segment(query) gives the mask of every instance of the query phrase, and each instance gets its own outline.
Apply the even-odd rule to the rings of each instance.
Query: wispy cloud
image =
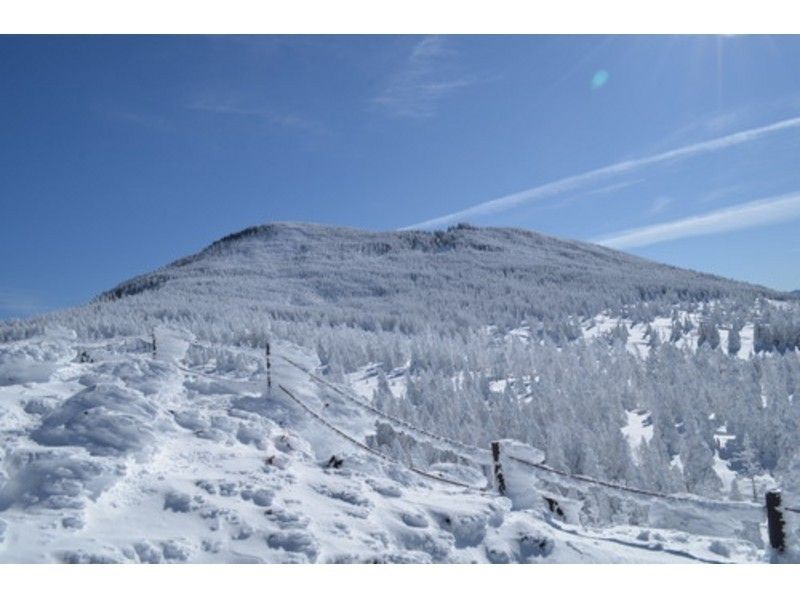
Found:
[[[738,105],[722,111],[708,112],[699,114],[684,125],[675,129],[646,152],[655,154],[672,146],[684,144],[691,140],[700,137],[720,136],[729,132],[746,128],[770,118],[781,118],[789,114],[796,114],[800,109],[800,94],[791,93],[787,95],[751,103]]]
[[[263,105],[255,106],[245,103],[233,98],[207,98],[197,100],[188,105],[193,110],[221,115],[247,117],[258,119],[273,125],[310,130],[316,129],[318,125],[294,114],[280,112],[268,106]]]
[[[771,134],[800,127],[800,116],[760,127],[748,129],[702,142],[692,144],[656,154],[627,160],[596,169],[483,202],[469,208],[417,223],[403,229],[431,228],[448,224],[469,218],[502,212],[530,202],[550,197],[614,176],[630,173],[642,168],[658,164],[722,150],[760,139]]]
[[[643,179],[630,179],[599,187],[594,187],[575,194],[566,195],[556,201],[538,207],[538,209],[547,210],[559,210],[578,202],[586,201],[592,198],[600,197],[622,189],[630,187],[636,184],[641,183]]]
[[[698,200],[701,203],[712,203],[722,199],[729,199],[734,195],[740,194],[746,187],[742,184],[736,184],[714,189],[701,196]]]
[[[432,116],[439,101],[454,91],[472,84],[472,80],[452,74],[454,53],[447,47],[444,39],[436,36],[429,36],[416,43],[400,69],[392,75],[386,85],[372,100],[373,104],[398,117],[423,118]]]
[[[646,216],[653,216],[663,212],[673,201],[670,197],[662,197],[655,198],[646,212]]]
[[[592,240],[594,242],[613,248],[623,248],[640,247],[683,238],[716,234],[768,225],[800,218],[800,192],[748,202],[695,216],[654,225],[631,229]]]

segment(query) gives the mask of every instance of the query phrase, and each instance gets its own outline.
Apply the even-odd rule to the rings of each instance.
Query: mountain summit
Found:
[[[704,302],[731,296],[751,303],[756,297],[782,298],[782,294],[760,287],[656,263],[593,244],[563,240],[520,229],[457,226],[441,231],[370,232],[347,228],[299,223],[279,223],[249,228],[221,239],[201,252],[124,283],[98,297],[99,304],[136,296],[143,305],[169,298],[195,303],[224,303],[279,319],[327,318],[330,322],[361,326],[371,329],[400,327],[408,330],[428,326],[438,329],[486,325],[515,325],[524,320],[548,320],[572,315],[586,317],[644,302],[671,305],[682,301]]]

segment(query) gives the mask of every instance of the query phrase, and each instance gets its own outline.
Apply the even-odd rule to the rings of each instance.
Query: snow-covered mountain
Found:
[[[0,561],[127,562],[638,562],[759,561],[774,557],[765,546],[761,493],[775,478],[783,479],[789,501],[800,470],[796,460],[800,330],[798,303],[787,294],[651,262],[601,247],[512,229],[482,229],[461,225],[445,231],[378,233],[307,224],[270,224],[225,237],[199,253],[121,284],[85,306],[0,326]],[[489,444],[499,439],[506,490],[499,493]]]
[[[751,301],[760,296],[779,299],[785,296],[767,289],[660,264],[595,245],[558,239],[519,229],[475,228],[463,225],[443,231],[373,232],[317,225],[285,223],[250,228],[224,238],[195,255],[125,283],[100,296],[104,301],[158,289],[167,294],[229,299],[272,311],[273,318],[296,313],[305,320],[318,315],[335,322],[367,324],[387,328],[406,325],[415,329],[421,325],[452,329],[466,325],[499,324],[502,319],[514,325],[525,319],[553,318],[562,315],[592,316],[603,310],[649,301],[663,302],[708,301],[731,296]]]

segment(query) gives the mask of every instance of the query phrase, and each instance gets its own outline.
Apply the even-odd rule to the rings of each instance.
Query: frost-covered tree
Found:
[[[684,333],[688,333],[692,331],[694,329],[694,325],[691,318],[687,315],[684,319],[683,324],[683,331]]]
[[[752,498],[754,502],[758,500],[755,478],[763,471],[754,447],[749,436],[745,436],[742,448],[735,461],[741,475],[750,480],[752,494]]]
[[[698,330],[698,346],[708,345],[710,348],[715,349],[720,345],[720,337],[719,332],[714,322],[709,319],[704,319],[700,324]]]
[[[683,335],[683,327],[678,319],[673,319],[669,340],[671,343],[675,343],[681,339]]]
[[[737,355],[741,348],[741,342],[740,331],[739,327],[734,325],[730,329],[728,337],[728,347],[727,347],[729,355]]]
[[[684,477],[687,489],[691,492],[703,495],[716,496],[723,485],[714,469],[714,458],[713,451],[694,433],[689,439],[685,449],[682,454]]]
[[[661,342],[660,336],[658,330],[651,327],[647,336],[648,340],[648,345],[651,350],[657,349]]]
[[[619,321],[615,327],[612,332],[612,337],[617,340],[624,345],[628,341],[629,335],[629,331],[627,325],[623,322]]]
[[[736,479],[734,478],[731,483],[731,487],[729,492],[728,497],[731,501],[740,501],[744,499],[739,489],[738,483]]]

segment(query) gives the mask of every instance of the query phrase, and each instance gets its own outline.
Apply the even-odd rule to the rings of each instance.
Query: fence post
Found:
[[[491,449],[493,461],[493,469],[495,481],[495,485],[500,495],[506,495],[506,487],[505,478],[502,470],[502,466],[500,460],[500,445],[499,441],[493,441],[491,444]]]
[[[154,330],[151,332],[152,342],[152,355],[155,360],[157,352],[156,338]]]
[[[779,490],[767,491],[765,496],[766,502],[768,529],[769,540],[772,548],[779,553],[783,553],[785,549],[785,532],[784,527],[785,523],[781,509],[781,494]]]
[[[267,379],[267,383],[268,389],[271,389],[271,367],[270,348],[270,344],[267,340],[266,347],[266,357]]]

